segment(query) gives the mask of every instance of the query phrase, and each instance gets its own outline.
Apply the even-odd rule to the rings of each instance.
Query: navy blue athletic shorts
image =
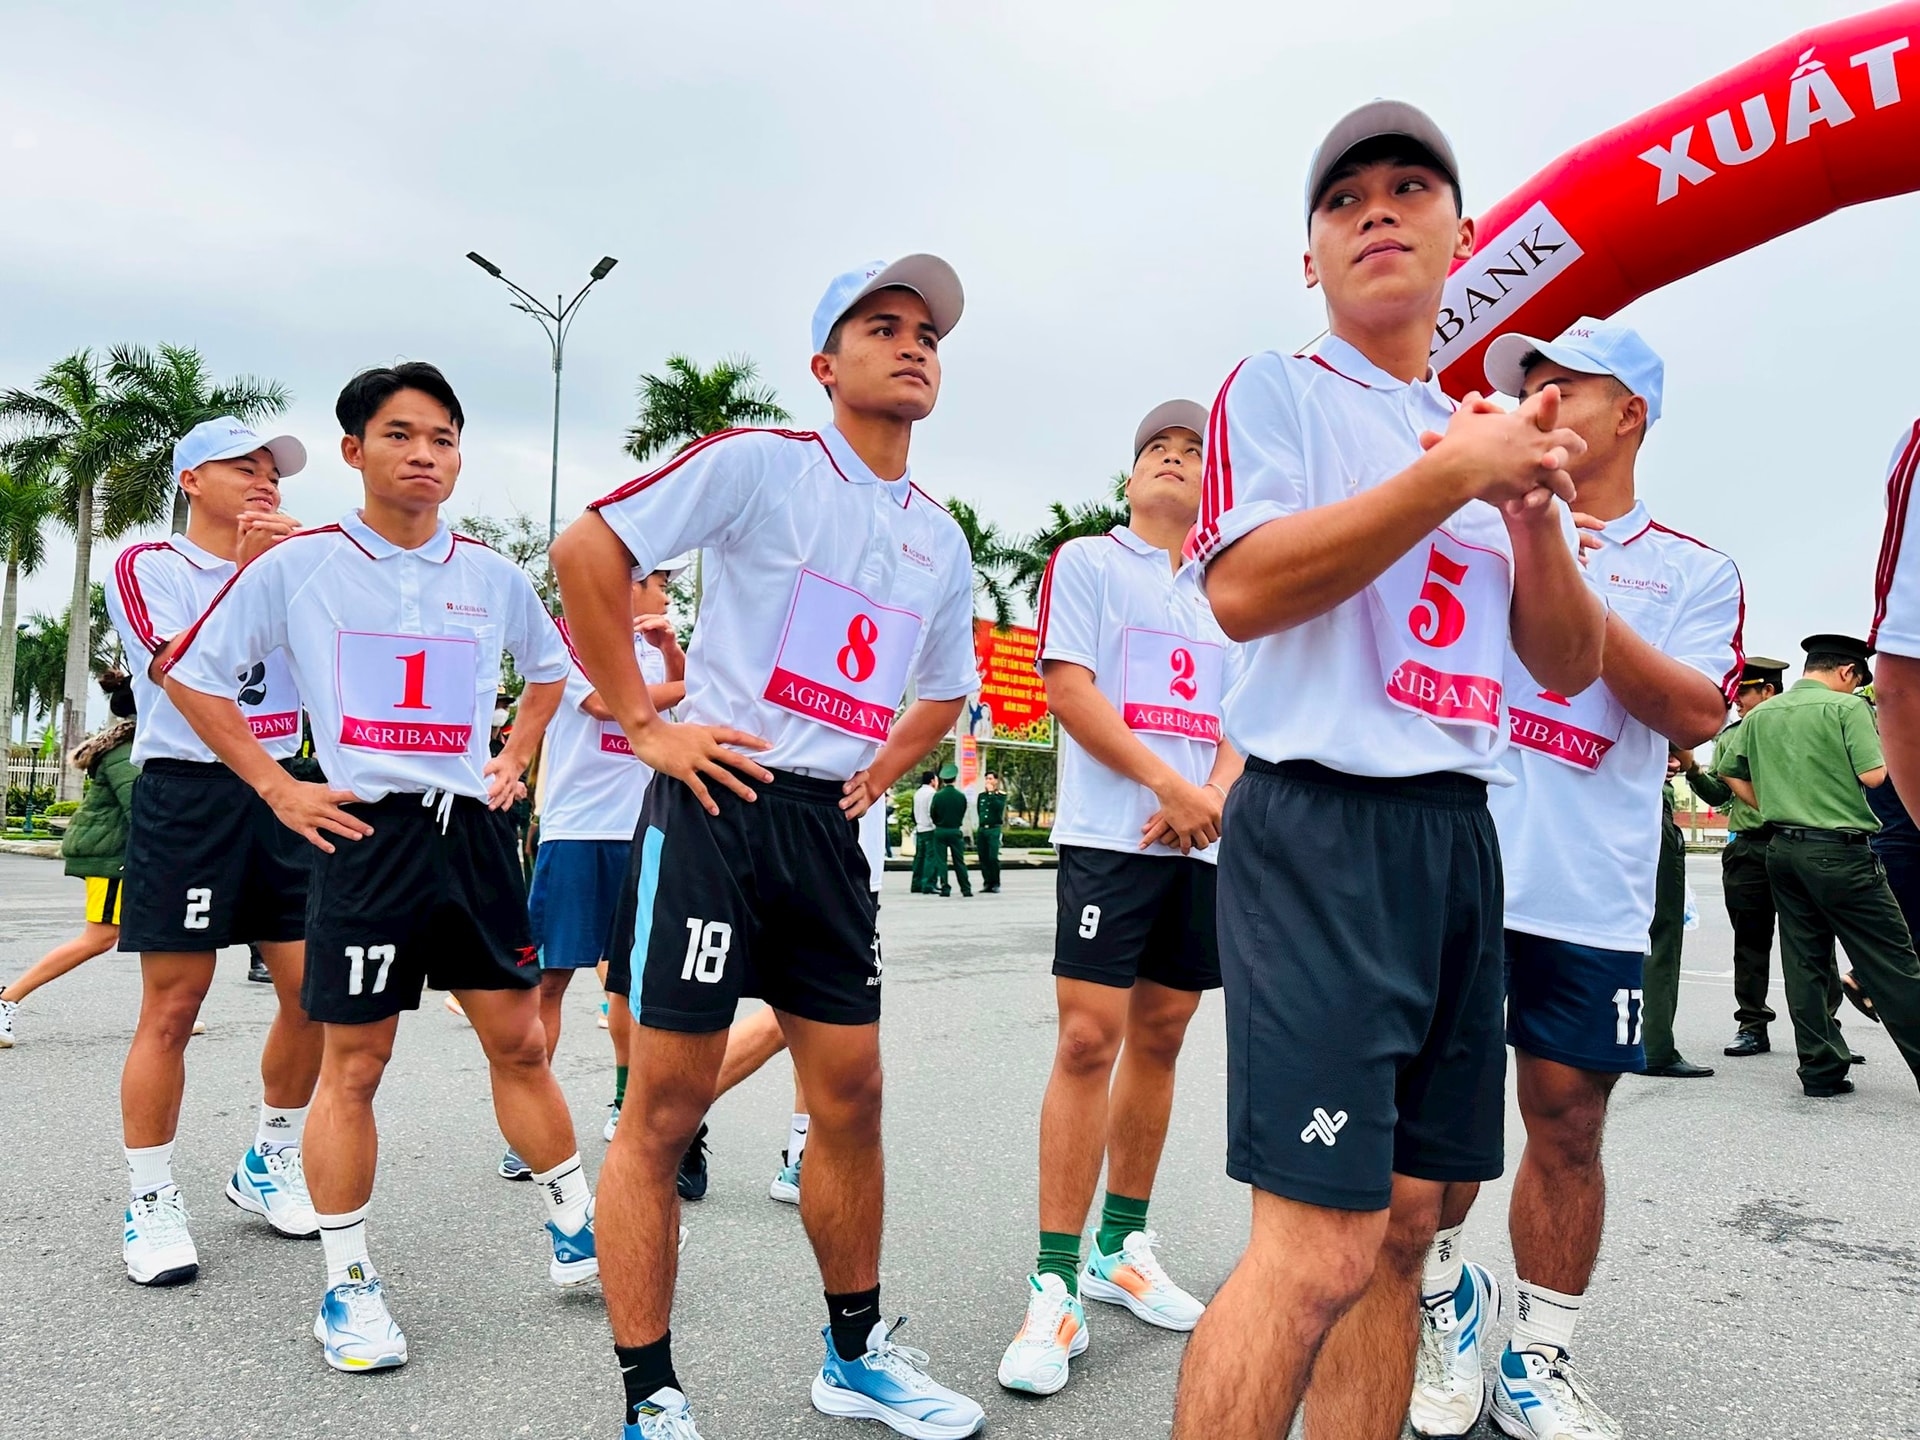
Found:
[[[529,919],[543,970],[569,970],[595,967],[602,959],[612,919],[625,879],[632,847],[630,840],[544,840],[538,849],[529,894]]]
[[[1502,1172],[1505,1101],[1502,947],[1503,888],[1498,844],[1481,781],[1453,773],[1382,779],[1347,775],[1310,762],[1269,763],[1251,757],[1225,809],[1217,905],[1228,1046],[1228,1174],[1271,1193],[1322,1207],[1366,1211],[1388,1207],[1395,1173],[1439,1182],[1495,1179]]]
[[[1604,949],[1508,930],[1505,934],[1508,1041],[1515,1049],[1578,1069],[1605,1074],[1635,1073],[1645,1068],[1641,1028],[1644,954]]]

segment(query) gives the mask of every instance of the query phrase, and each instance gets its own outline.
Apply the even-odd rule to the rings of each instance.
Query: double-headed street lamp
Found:
[[[549,547],[557,534],[557,497],[560,401],[564,344],[573,319],[583,299],[596,283],[605,278],[618,262],[614,257],[605,256],[591,269],[589,282],[568,302],[563,295],[556,296],[555,306],[550,307],[503,275],[500,268],[476,252],[468,252],[467,258],[509,288],[518,297],[512,306],[536,319],[548,336],[551,345],[554,393],[549,516]]]

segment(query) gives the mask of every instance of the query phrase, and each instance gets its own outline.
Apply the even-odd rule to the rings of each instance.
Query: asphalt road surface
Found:
[[[281,1240],[221,1198],[223,1180],[253,1132],[259,1048],[273,1003],[229,951],[204,1011],[210,1033],[194,1041],[175,1171],[188,1196],[203,1266],[197,1284],[148,1292],[126,1282],[118,1248],[125,1192],[116,1085],[139,995],[134,962],[107,956],[33,997],[20,1016],[20,1045],[0,1058],[0,1436],[85,1440],[329,1435],[467,1437],[616,1436],[621,1394],[598,1288],[563,1294],[548,1286],[538,1199],[492,1174],[501,1149],[476,1039],[436,1003],[407,1018],[380,1102],[382,1165],[370,1217],[371,1244],[413,1356],[402,1370],[350,1377],[325,1368],[309,1330],[324,1274],[318,1244]],[[1728,1062],[1718,1052],[1731,1032],[1730,943],[1711,856],[1689,864],[1704,923],[1690,935],[1678,1033],[1686,1055],[1720,1069],[1709,1081],[1622,1081],[1607,1146],[1612,1213],[1576,1354],[1630,1437],[1851,1440],[1920,1436],[1920,1093],[1883,1033],[1843,1011],[1865,1066],[1855,1096],[1818,1102],[1800,1095],[1783,1011],[1771,1056]],[[1184,1340],[1094,1305],[1091,1348],[1063,1393],[1041,1401],[1000,1391],[993,1371],[1022,1312],[1024,1275],[1034,1259],[1036,1115],[1051,1056],[1052,872],[1012,874],[1000,896],[915,898],[890,874],[886,902],[889,1207],[883,1309],[912,1317],[900,1339],[932,1351],[934,1374],[984,1402],[992,1436],[1163,1436]],[[677,1363],[709,1440],[890,1434],[812,1412],[806,1384],[820,1357],[821,1294],[796,1212],[766,1198],[791,1108],[787,1065],[779,1059],[716,1107],[711,1195],[690,1207],[674,1328]],[[1224,1175],[1223,1043],[1217,994],[1194,1021],[1152,1215],[1171,1273],[1205,1298],[1224,1280],[1246,1238],[1247,1194]],[[50,861],[0,854],[0,975],[11,976],[77,926],[83,889]],[[598,1165],[611,1062],[586,989],[576,989],[558,1059],[590,1169]],[[1468,1230],[1471,1252],[1508,1276],[1504,1183],[1488,1186]],[[1509,1113],[1509,1168],[1519,1153],[1518,1113]]]

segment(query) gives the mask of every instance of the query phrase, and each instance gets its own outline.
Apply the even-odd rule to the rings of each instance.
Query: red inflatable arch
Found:
[[[1550,338],[1582,315],[1605,317],[1651,291],[1849,205],[1920,189],[1920,0],[1909,1],[1809,30],[1687,93],[1567,153],[1478,218],[1476,252],[1450,276],[1431,357],[1446,389],[1455,396],[1486,388],[1482,353],[1493,336],[1510,329]]]

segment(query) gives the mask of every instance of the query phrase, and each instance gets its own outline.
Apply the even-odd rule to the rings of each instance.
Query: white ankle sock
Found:
[[[1584,1296],[1563,1294],[1518,1278],[1516,1285],[1516,1318],[1509,1343],[1513,1349],[1554,1347],[1569,1352]]]
[[[366,1207],[342,1214],[316,1214],[327,1268],[329,1289],[339,1285],[369,1281],[378,1277],[369,1258],[365,1221]]]
[[[163,1145],[143,1148],[126,1147],[125,1152],[129,1172],[130,1194],[134,1198],[157,1192],[174,1184],[170,1165],[175,1142],[168,1142]]]
[[[788,1164],[798,1164],[806,1145],[809,1130],[810,1118],[808,1114],[796,1112],[792,1115],[790,1129],[788,1152]]]
[[[1455,1293],[1462,1279],[1464,1265],[1460,1244],[1462,1225],[1437,1230],[1430,1245],[1424,1265],[1422,1289],[1423,1299],[1430,1302]]]
[[[577,1234],[586,1222],[590,1198],[587,1181],[577,1153],[549,1171],[535,1173],[531,1177],[538,1187],[547,1208],[550,1221],[565,1234]]]
[[[272,1107],[263,1101],[260,1108],[254,1147],[264,1154],[290,1147],[299,1147],[310,1107],[288,1108]]]

